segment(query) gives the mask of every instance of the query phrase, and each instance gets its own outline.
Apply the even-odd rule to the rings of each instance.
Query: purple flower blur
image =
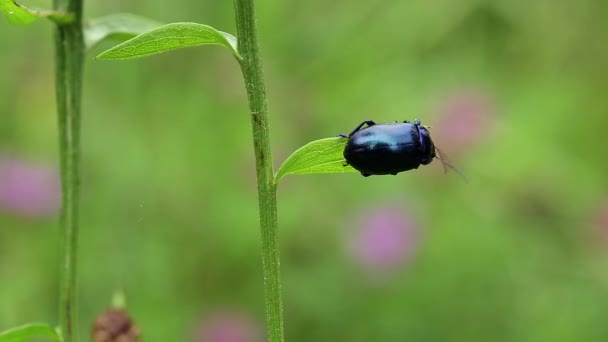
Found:
[[[599,209],[596,214],[595,221],[592,223],[597,227],[597,231],[601,239],[604,241],[608,240],[608,200],[603,203],[603,204],[599,206]]]
[[[608,203],[606,203],[603,207],[599,214],[598,221],[598,223],[599,227],[608,231]]]
[[[406,263],[412,255],[418,240],[417,228],[410,216],[402,210],[394,208],[382,208],[365,214],[359,218],[359,225],[352,245],[352,249],[356,262],[364,268],[368,270],[388,271],[393,270]]]
[[[445,146],[448,154],[458,153],[468,148],[477,143],[486,136],[493,123],[495,116],[496,108],[493,102],[485,93],[479,90],[471,89],[469,90],[460,90],[448,95],[442,100],[440,100],[439,105],[433,126],[433,138],[439,147]]]
[[[0,157],[0,209],[18,216],[29,217],[44,217],[56,215],[60,207],[60,180],[56,169],[47,165],[35,164],[14,158]]]
[[[202,321],[197,329],[194,341],[197,342],[262,342],[262,333],[257,323],[250,317],[240,312],[226,311],[222,311],[211,314]]]

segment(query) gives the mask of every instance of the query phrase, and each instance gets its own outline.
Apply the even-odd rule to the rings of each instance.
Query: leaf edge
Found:
[[[274,176],[274,182],[275,186],[279,184],[280,180],[286,176],[291,174],[294,175],[321,174],[331,174],[350,173],[359,172],[351,166],[348,168],[346,164],[343,172],[321,172],[299,173],[291,173],[283,171],[285,165],[300,151],[304,149],[310,145],[318,142],[323,141],[343,139],[339,137],[330,137],[328,138],[324,138],[311,141],[303,145],[297,149],[293,152],[286,158],[278,169]]]
[[[140,34],[98,54],[94,59],[99,60],[127,60],[136,59],[159,54],[183,48],[196,47],[202,45],[219,45],[228,48],[236,59],[240,61],[242,58],[238,52],[237,38],[229,33],[218,30],[211,26],[193,22],[175,22],[173,23],[165,24],[149,31]],[[177,48],[165,51],[147,53],[135,56],[116,58],[105,58],[106,55],[118,49],[123,47],[132,41],[140,37],[156,30],[159,30],[167,26],[177,25],[180,24],[193,24],[203,26],[216,32],[223,37],[225,44],[219,43],[207,43]]]

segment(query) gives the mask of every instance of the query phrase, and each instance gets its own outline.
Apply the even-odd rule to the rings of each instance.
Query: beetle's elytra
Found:
[[[421,165],[429,165],[436,156],[436,148],[427,129],[417,119],[413,124],[408,121],[386,124],[377,124],[373,121],[367,120],[360,124],[348,135],[341,134],[340,136],[348,139],[343,154],[346,162],[366,177],[372,175],[395,175],[400,172],[416,169]]]

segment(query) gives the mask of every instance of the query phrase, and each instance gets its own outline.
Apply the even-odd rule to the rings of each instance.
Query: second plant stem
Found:
[[[55,43],[56,95],[58,119],[61,178],[62,185],[61,238],[60,283],[59,308],[59,324],[64,342],[78,341],[77,298],[77,259],[79,204],[79,193],[80,173],[79,169],[80,141],[81,95],[84,55],[84,47],[82,25],[82,0],[55,0],[53,9],[74,14],[74,21],[68,24],[58,25],[55,30]]]
[[[265,88],[257,32],[254,0],[234,0],[238,42],[238,51],[241,57],[240,63],[247,91],[252,126],[257,178],[261,236],[262,242],[262,255],[267,323],[268,342],[284,342],[282,294],[280,275],[280,265],[278,235],[276,192],[274,177],[269,131],[269,120]]]

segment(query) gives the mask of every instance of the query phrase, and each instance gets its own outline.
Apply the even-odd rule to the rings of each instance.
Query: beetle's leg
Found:
[[[410,123],[410,121],[408,120],[404,120],[403,123]]]
[[[372,174],[369,174],[362,172],[361,175],[365,177],[368,177]]]
[[[365,120],[354,129],[348,136],[350,136],[357,132],[358,131],[366,124],[369,126],[372,126],[376,124],[374,121],[370,120]]]
[[[415,120],[415,125],[418,126],[422,125],[421,124],[421,121],[418,119]]]
[[[338,137],[347,138],[352,135],[358,131],[366,124],[369,126],[372,126],[376,124],[374,121],[370,120],[365,120],[360,124],[351,132],[348,135],[344,134],[339,134]]]

